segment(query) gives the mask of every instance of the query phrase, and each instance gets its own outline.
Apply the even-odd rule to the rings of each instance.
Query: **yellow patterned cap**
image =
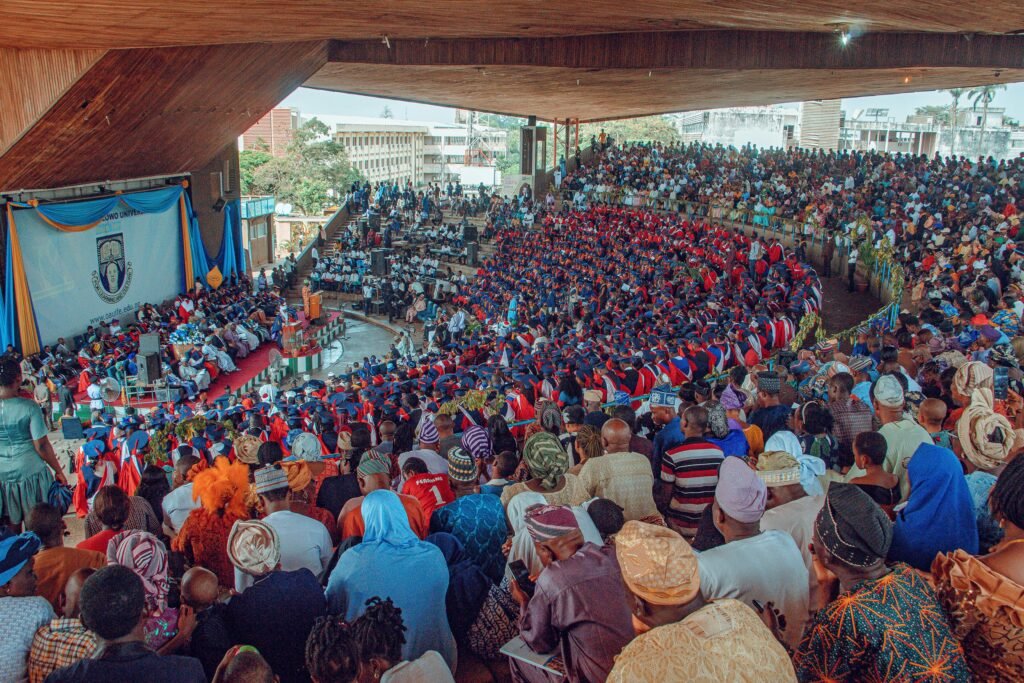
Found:
[[[624,581],[630,591],[648,603],[660,605],[680,605],[690,602],[696,595],[700,587],[697,557],[688,543],[677,533],[665,527],[629,520],[615,537],[616,554]]]

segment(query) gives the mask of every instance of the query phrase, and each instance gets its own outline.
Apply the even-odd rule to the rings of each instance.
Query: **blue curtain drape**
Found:
[[[245,262],[241,234],[240,200],[233,200],[226,203],[223,210],[224,216],[224,227],[220,250],[214,258],[207,252],[203,241],[198,220],[193,211],[190,199],[186,193],[186,206],[189,216],[189,237],[194,279],[208,287],[207,274],[216,266],[225,280],[236,274],[240,278],[245,275]]]
[[[96,223],[115,210],[121,202],[138,211],[145,213],[160,213],[172,208],[184,189],[180,184],[156,190],[118,195],[95,200],[53,204],[41,204],[35,207],[40,214],[52,222],[67,226],[82,226]]]
[[[0,313],[0,349],[6,349],[8,345],[18,345],[16,315],[15,289],[14,285],[11,241],[9,237],[5,241],[5,270],[3,300],[3,309]]]
[[[241,235],[240,200],[233,200],[224,206],[224,231],[220,251],[214,260],[223,275],[226,279],[233,275],[241,277],[245,270],[244,256]]]

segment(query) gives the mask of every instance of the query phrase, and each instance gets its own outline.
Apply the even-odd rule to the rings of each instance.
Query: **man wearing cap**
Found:
[[[777,373],[770,371],[764,371],[757,374],[757,408],[749,415],[749,423],[756,425],[761,429],[765,442],[778,431],[786,429],[791,411],[790,407],[780,403],[781,378]]]
[[[265,512],[264,523],[274,529],[280,539],[281,553],[281,570],[289,572],[304,568],[309,570],[319,581],[333,553],[333,542],[326,527],[320,522],[304,515],[292,512],[289,508],[288,495],[290,491],[287,474],[278,464],[258,469],[255,474],[255,488]],[[252,576],[235,568],[235,589],[240,592],[251,586]]]
[[[611,683],[664,683],[677,680],[703,680],[783,683],[796,680],[789,656],[752,608],[737,600],[721,599],[710,603],[701,596],[698,557],[683,538],[667,528],[629,520],[615,538],[616,554],[632,611],[634,628],[638,635],[619,655],[607,680]]]
[[[510,583],[512,595],[520,605],[519,629],[521,638],[535,653],[560,652],[567,667],[568,680],[601,681],[606,679],[619,652],[634,636],[621,575],[611,550],[585,541],[570,507],[538,505],[527,510],[525,524],[544,568],[536,579],[533,595],[529,596],[514,582]],[[562,677],[549,676],[543,669],[510,658],[513,681],[561,681]]]
[[[252,645],[263,655],[283,683],[298,683],[309,679],[304,664],[305,643],[316,620],[326,614],[327,604],[323,589],[314,575],[305,568],[285,570],[281,544],[286,542],[272,526],[263,521],[238,520],[233,526],[227,541],[227,554],[236,571],[247,576],[249,587],[231,598],[226,607],[226,621],[234,642]]]
[[[810,573],[812,556],[809,547],[815,519],[824,502],[824,491],[818,477],[825,473],[825,464],[820,458],[802,454],[797,457],[787,451],[771,451],[760,454],[757,461],[757,474],[764,481],[767,488],[766,510],[761,520],[761,531],[777,530],[788,533],[793,539]]]
[[[883,469],[893,474],[899,479],[902,499],[905,500],[909,494],[911,484],[907,476],[907,465],[919,446],[932,443],[931,435],[904,411],[905,397],[903,386],[894,374],[880,376],[871,389],[871,394],[875,413],[881,425],[877,432],[886,439],[887,447]],[[846,482],[865,475],[865,471],[855,465],[846,474]]]
[[[472,456],[459,445],[449,451],[449,466],[448,475],[450,486],[455,495],[455,500],[434,510],[430,518],[430,533],[448,532],[462,542],[466,556],[498,585],[501,581],[506,559],[501,551],[508,534],[505,512],[498,496],[479,492],[479,474],[476,463]]]
[[[838,579],[840,594],[836,600],[823,593],[815,598],[816,613],[806,629],[807,637],[799,646],[793,659],[799,680],[871,681],[919,680],[924,676],[948,681],[969,682],[970,677],[959,641],[952,633],[947,618],[932,589],[919,574],[906,565],[886,566],[885,561],[893,537],[892,524],[885,514],[864,491],[853,484],[832,483],[823,507],[816,520],[813,541],[815,561]]]
[[[702,594],[705,599],[734,598],[754,607],[772,602],[784,617],[785,626],[783,630],[785,641],[793,648],[801,641],[803,626],[808,617],[809,584],[808,571],[792,536],[780,531],[761,531],[760,522],[767,505],[767,488],[755,471],[741,458],[726,458],[721,467],[712,509],[712,518],[715,526],[725,539],[725,544],[701,553],[698,558]]]
[[[669,385],[663,384],[655,388],[651,393],[649,400],[649,408],[652,420],[660,429],[654,437],[652,458],[660,473],[661,463],[665,453],[669,449],[680,445],[685,439],[681,427],[681,418],[677,411],[678,397]]]

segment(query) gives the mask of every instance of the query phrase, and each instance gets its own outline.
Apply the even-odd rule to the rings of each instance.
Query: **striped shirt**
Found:
[[[703,511],[713,500],[718,480],[718,472],[724,456],[720,448],[702,439],[690,437],[686,439],[679,445],[666,451],[662,459],[660,481],[673,484],[672,497],[668,512],[670,526],[688,538],[692,538],[696,533]]]

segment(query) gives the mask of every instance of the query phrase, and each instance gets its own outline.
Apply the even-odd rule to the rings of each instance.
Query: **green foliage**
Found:
[[[241,188],[242,194],[247,195],[260,194],[252,188],[254,188],[256,173],[258,169],[272,160],[273,156],[264,151],[250,150],[246,150],[239,153],[239,161],[241,180]]]
[[[314,117],[298,129],[284,156],[275,158],[263,151],[249,151],[239,154],[243,193],[276,195],[278,201],[292,204],[300,213],[311,215],[320,214],[326,204],[334,203],[327,191],[332,189],[335,197],[344,195],[351,183],[361,177],[350,164],[343,145],[335,141],[328,126]]]
[[[381,118],[388,119],[393,118],[393,113],[389,106],[386,103],[381,113]]]
[[[580,146],[583,147],[589,144],[591,136],[599,137],[602,129],[618,143],[637,141],[648,142],[660,142],[664,144],[678,142],[680,138],[678,130],[672,121],[667,116],[649,116],[643,117],[617,120],[591,124],[582,124],[580,128]]]
[[[929,105],[917,107],[914,114],[933,117],[936,123],[940,125],[949,125],[950,121],[950,107],[939,105]]]

